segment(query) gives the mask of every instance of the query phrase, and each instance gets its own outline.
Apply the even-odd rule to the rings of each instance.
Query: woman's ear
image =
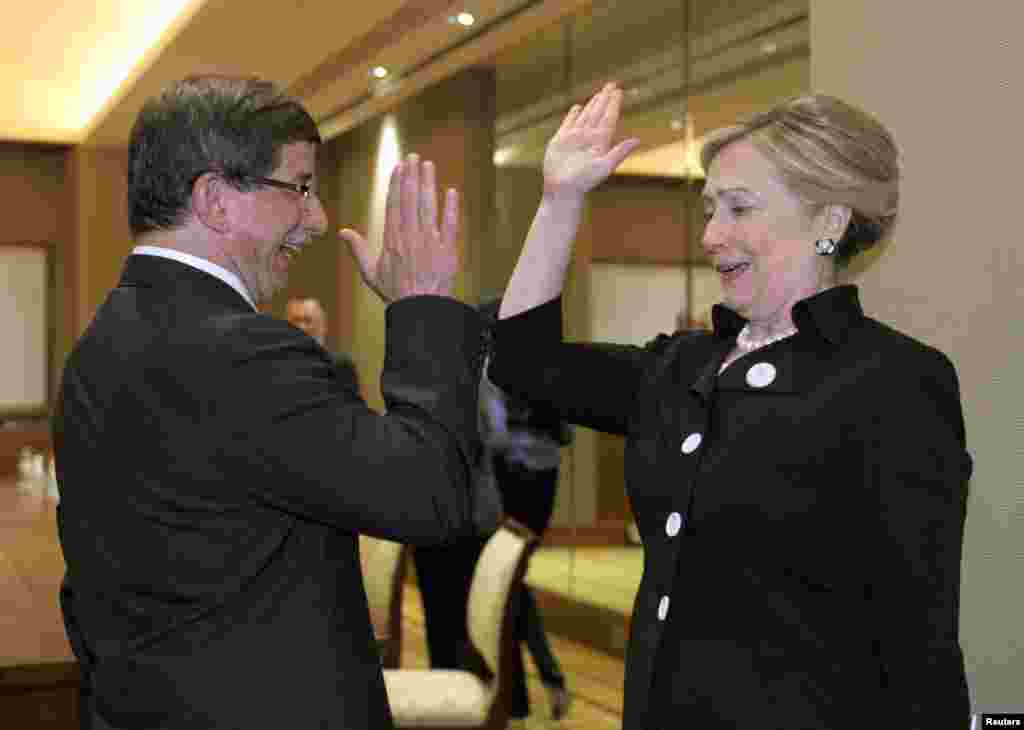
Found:
[[[841,240],[845,234],[852,217],[852,210],[849,206],[840,204],[830,204],[825,206],[823,213],[823,237],[830,238],[837,242]]]
[[[227,183],[217,172],[207,172],[200,176],[192,186],[191,202],[193,213],[200,222],[207,227],[219,233],[226,233],[229,227],[228,202],[226,197],[231,192]]]

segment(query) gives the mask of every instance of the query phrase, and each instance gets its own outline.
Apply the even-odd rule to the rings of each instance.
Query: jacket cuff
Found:
[[[453,298],[431,295],[420,295],[405,298],[389,304],[385,311],[386,339],[385,362],[401,368],[412,363],[423,363],[432,371],[455,358],[462,360],[479,376],[485,354],[480,317],[474,309]]]

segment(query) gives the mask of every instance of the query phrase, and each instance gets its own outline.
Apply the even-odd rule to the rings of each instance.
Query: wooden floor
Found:
[[[641,577],[643,556],[641,546],[595,546],[555,547],[541,546],[532,557],[527,575],[527,583],[548,592],[563,594],[575,601],[614,611],[626,616],[630,615]]]
[[[56,539],[55,516],[55,501],[45,482],[20,484],[9,482],[0,484],[0,637],[0,673],[29,661],[39,664],[66,662],[72,658],[64,632],[57,596],[64,569],[63,559]]]
[[[551,634],[552,648],[562,667],[568,689],[573,698],[568,716],[557,722],[550,720],[548,699],[528,652],[524,653],[527,668],[531,715],[523,721],[513,721],[512,728],[528,730],[544,730],[548,728],[559,728],[567,730],[617,730],[621,727],[623,664],[622,660],[574,641]],[[403,619],[402,666],[409,668],[429,668],[425,641],[423,618],[420,597],[414,586],[409,585],[403,593]]]
[[[13,480],[0,480],[0,728],[64,730],[77,727],[77,666],[66,639],[57,597],[64,570],[63,558],[57,541],[55,519],[56,496],[46,480],[18,483]]]

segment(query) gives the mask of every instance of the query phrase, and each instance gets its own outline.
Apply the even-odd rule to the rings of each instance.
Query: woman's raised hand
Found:
[[[614,83],[608,83],[583,106],[573,105],[547,147],[543,166],[545,193],[558,196],[583,195],[609,177],[618,165],[640,144],[637,138],[629,138],[611,147],[621,108],[622,92]]]

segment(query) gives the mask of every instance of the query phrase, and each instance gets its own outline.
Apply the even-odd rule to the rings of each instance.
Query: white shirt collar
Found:
[[[250,294],[241,279],[234,273],[206,259],[189,254],[178,250],[155,246],[136,246],[132,251],[132,255],[144,255],[160,257],[174,260],[205,272],[219,279],[233,288],[252,306],[254,310],[258,310]]]

